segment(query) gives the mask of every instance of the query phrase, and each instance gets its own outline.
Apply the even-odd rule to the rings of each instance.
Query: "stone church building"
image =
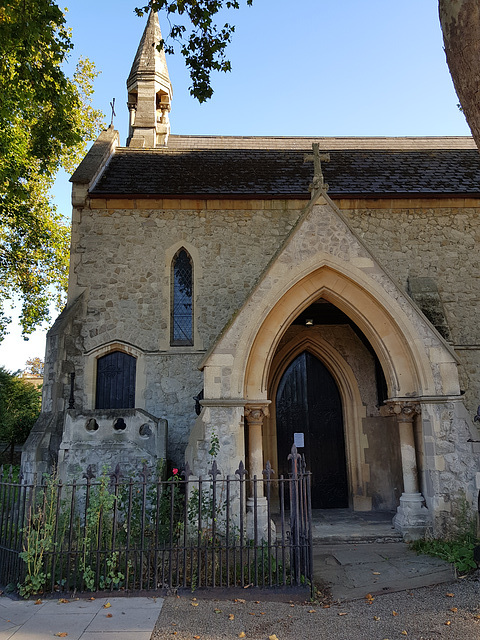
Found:
[[[161,38],[157,15],[151,13],[127,81],[130,132],[125,147],[113,127],[103,131],[71,178],[73,211],[68,303],[48,334],[42,414],[25,447],[22,462],[27,473],[46,471],[55,462],[64,478],[81,478],[87,466],[137,465],[146,460],[152,468],[163,457],[182,469],[187,460],[194,473],[206,475],[212,439],[219,438],[218,466],[226,474],[233,474],[243,459],[250,474],[260,477],[268,459],[277,474],[286,473],[286,458],[295,440],[313,474],[313,507],[396,512],[395,525],[408,537],[432,527],[437,535],[453,529],[464,509],[475,514],[480,484],[480,438],[475,418],[480,392],[480,156],[471,138],[350,138],[171,136],[169,122],[172,90],[164,54],[154,48]]]

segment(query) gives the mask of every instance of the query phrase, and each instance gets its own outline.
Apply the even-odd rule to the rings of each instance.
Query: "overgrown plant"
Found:
[[[419,553],[441,558],[446,561],[454,564],[457,570],[461,573],[466,573],[476,568],[477,564],[474,558],[474,551],[475,547],[479,542],[476,532],[476,524],[469,514],[469,505],[465,497],[465,495],[455,500],[458,506],[457,527],[458,533],[454,536],[444,539],[434,538],[427,534],[423,539],[412,542],[412,548]]]
[[[116,497],[109,489],[109,480],[106,467],[100,476],[98,485],[92,487],[89,493],[85,516],[85,527],[81,550],[82,554],[80,564],[86,588],[91,591],[95,589],[96,583],[98,557],[91,551],[102,548],[108,549],[111,543],[113,522],[112,513]],[[113,552],[107,555],[106,561],[107,575],[100,575],[100,588],[117,585],[124,579],[124,574],[118,570],[118,553]]]
[[[50,576],[46,569],[47,554],[53,551],[55,546],[55,535],[57,515],[57,477],[55,473],[45,478],[46,482],[42,493],[42,487],[34,488],[31,503],[27,511],[26,526],[23,530],[24,537],[23,550],[19,555],[26,564],[26,573],[24,582],[18,585],[20,595],[27,598],[31,595],[40,593],[44,590],[46,583]]]

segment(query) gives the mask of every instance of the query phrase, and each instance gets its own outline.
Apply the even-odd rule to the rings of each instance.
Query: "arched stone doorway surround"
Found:
[[[268,397],[272,399],[269,415],[264,421],[263,443],[264,459],[271,461],[273,469],[278,469],[275,398],[280,381],[285,371],[293,360],[304,351],[308,351],[321,361],[327,368],[336,382],[342,400],[343,420],[345,431],[345,438],[349,492],[354,510],[371,510],[371,499],[367,498],[367,478],[364,472],[366,465],[364,450],[368,444],[362,434],[362,419],[367,415],[362,401],[356,378],[350,366],[332,345],[319,337],[312,338],[308,334],[310,330],[306,329],[277,352],[272,362],[272,376],[269,384]]]
[[[455,354],[403,290],[377,261],[329,198],[322,192],[307,207],[288,238],[267,267],[241,309],[236,314],[203,360],[205,399],[202,403],[206,409],[192,433],[186,456],[189,461],[204,463],[196,453],[200,441],[207,441],[212,430],[223,420],[221,430],[228,453],[222,462],[226,473],[234,473],[236,463],[245,453],[239,435],[244,433],[242,416],[256,415],[248,436],[251,459],[256,459],[252,473],[262,474],[263,450],[259,451],[262,429],[259,412],[268,418],[270,401],[268,384],[274,357],[282,337],[295,318],[321,297],[344,312],[363,332],[378,357],[387,381],[390,412],[397,420],[401,436],[402,468],[410,494],[405,496],[406,509],[415,512],[413,519],[420,527],[425,525],[426,517],[416,471],[419,461],[422,478],[430,481],[427,503],[434,509],[444,508],[445,500],[439,496],[442,490],[441,469],[436,467],[435,439],[441,431],[441,421],[449,403],[453,403],[454,422],[462,411]],[[423,453],[425,423],[429,422],[429,466],[418,460],[415,435]]]

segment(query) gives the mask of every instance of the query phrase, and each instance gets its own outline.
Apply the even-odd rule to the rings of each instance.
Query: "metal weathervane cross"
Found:
[[[319,147],[319,143],[313,143],[312,146],[313,154],[306,154],[304,157],[304,162],[313,161],[314,165],[314,175],[312,184],[310,186],[311,192],[321,189],[327,192],[329,185],[324,180],[321,163],[322,161],[326,162],[330,161],[330,153],[321,153]]]

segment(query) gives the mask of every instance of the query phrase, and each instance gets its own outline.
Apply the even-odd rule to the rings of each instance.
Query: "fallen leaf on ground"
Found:
[[[392,611],[392,615],[395,616],[399,615],[398,614],[396,611]]]
[[[67,637],[68,635],[68,633],[66,632],[60,632],[55,634],[56,637]]]
[[[260,615],[266,615],[266,613],[264,612],[260,612]]]
[[[234,620],[235,617],[234,614],[229,614],[229,620]]]
[[[477,615],[472,616],[475,618],[473,619],[480,619],[480,615],[477,614]]]
[[[195,596],[194,598],[193,596],[192,601],[196,601],[197,600]]]
[[[449,610],[452,612],[456,613],[458,610],[458,608],[457,607],[453,607]]]
[[[403,630],[401,633],[401,634],[406,636],[407,635],[408,635],[406,630]]]
[[[314,609],[312,609],[307,612],[311,613],[315,613],[317,611]]]
[[[381,575],[381,573],[376,571],[371,572],[374,574],[372,575]]]
[[[63,599],[59,599],[58,602],[59,603],[69,603],[71,602],[67,599],[61,598]]]
[[[113,614],[109,613],[107,614],[106,615],[107,618],[112,618],[113,616]]]
[[[88,599],[90,601],[94,601],[95,600],[95,596],[94,598],[93,596]]]
[[[348,612],[340,612],[339,611],[338,616],[344,616],[348,614]]]
[[[454,593],[446,593],[446,597],[454,597]]]
[[[260,604],[260,601],[255,601],[255,604]]]
[[[239,633],[238,636],[240,638],[244,638],[246,636],[245,631],[244,633],[243,631]]]
[[[221,610],[217,608],[215,610],[214,608],[214,613],[218,614],[221,613]]]
[[[195,607],[199,606],[199,603],[197,602],[191,602],[191,605]]]
[[[274,634],[273,634],[269,636],[269,640],[278,640],[277,636]]]
[[[109,608],[111,607],[111,603],[108,602],[104,604],[103,607],[104,608]]]
[[[380,620],[380,617],[377,616],[373,616],[373,620],[378,621]]]
[[[446,620],[444,624],[447,626],[451,625],[451,621],[450,620]]]
[[[195,637],[194,635],[194,640],[199,640],[200,638],[199,634],[198,636],[197,634]]]
[[[255,613],[251,612],[247,612],[250,614],[248,615],[255,616]]]
[[[37,599],[34,604],[37,605],[42,604],[42,600],[41,599]]]
[[[330,608],[330,605],[323,605],[323,608]]]
[[[246,601],[245,599],[237,598],[239,599],[235,599],[234,602],[239,603],[245,603]]]

